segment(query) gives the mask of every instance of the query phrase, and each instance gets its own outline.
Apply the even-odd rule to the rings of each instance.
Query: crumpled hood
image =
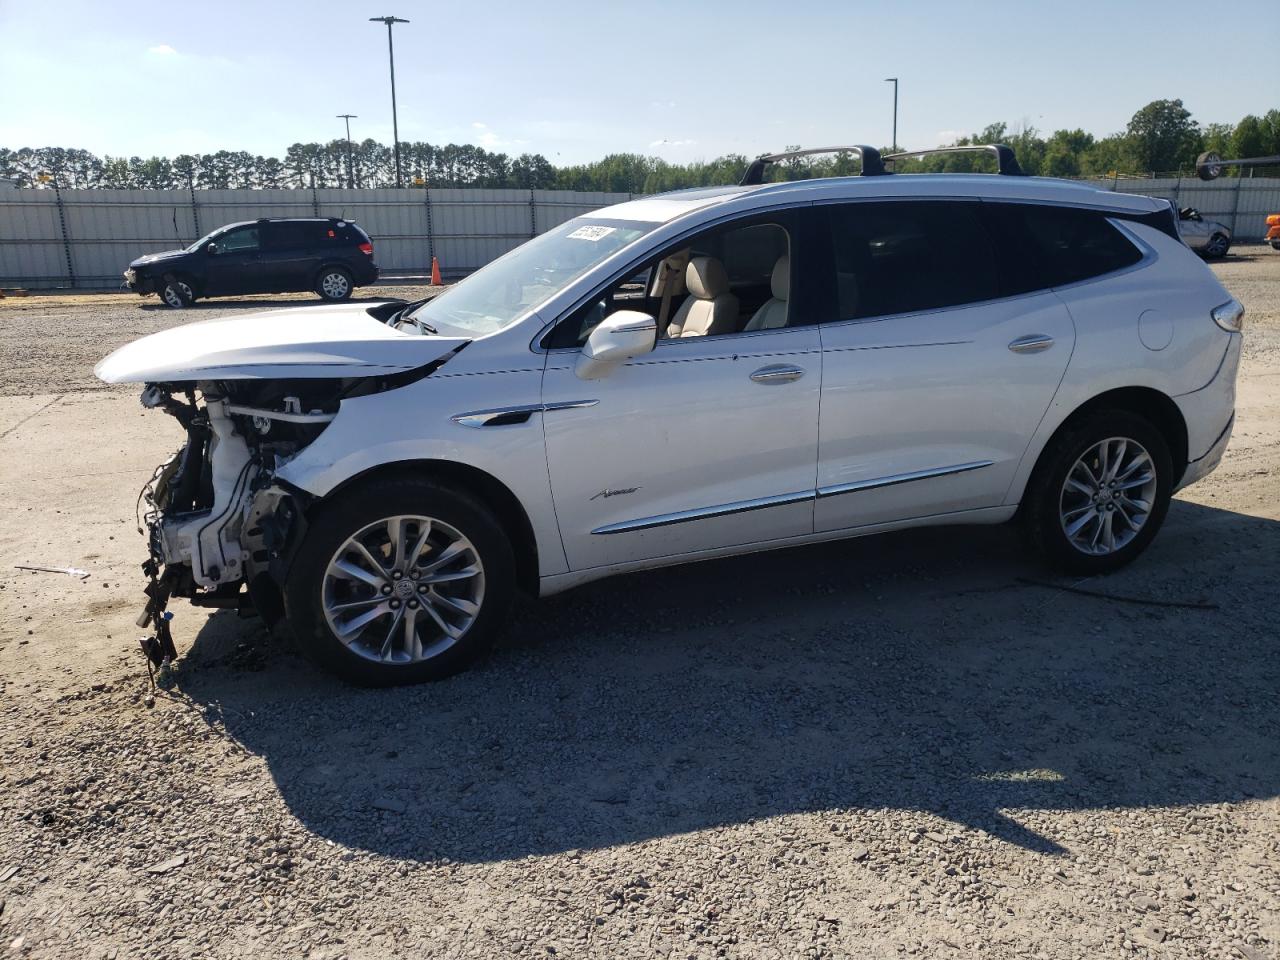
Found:
[[[95,366],[96,377],[108,383],[294,378],[345,378],[398,373],[418,368],[465,344],[465,339],[427,336],[393,329],[369,314],[367,302],[267,311],[188,324],[146,336],[114,351]]]
[[[176,249],[144,255],[135,259],[130,263],[130,267],[136,267],[148,265],[160,261],[169,260],[188,255],[186,250],[182,249]]]

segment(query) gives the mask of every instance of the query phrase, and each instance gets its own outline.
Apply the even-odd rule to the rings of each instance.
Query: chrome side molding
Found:
[[[993,465],[994,461],[987,460],[934,468],[822,487],[816,491],[818,498],[840,495],[848,493],[881,488],[920,480],[962,473]]]
[[[722,505],[676,512],[610,524],[591,530],[592,534],[603,535],[642,530],[715,517],[725,516],[777,506],[813,500],[813,490],[791,493],[734,502]]]
[[[533,413],[590,407],[599,403],[598,399],[559,401],[550,403],[517,405],[456,414],[451,417],[452,421],[461,425],[474,428],[522,424],[528,421]]]
[[[963,473],[993,465],[994,461],[986,460],[929,469],[829,486],[811,490],[746,500],[715,506],[681,511],[604,525],[591,531],[594,536],[629,532],[729,515],[861,491],[881,488],[914,481]]]

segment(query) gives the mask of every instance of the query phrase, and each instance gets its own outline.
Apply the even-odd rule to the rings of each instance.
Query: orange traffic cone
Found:
[[[433,256],[431,266],[431,286],[438,286],[442,285],[440,269],[438,259],[437,257]]]

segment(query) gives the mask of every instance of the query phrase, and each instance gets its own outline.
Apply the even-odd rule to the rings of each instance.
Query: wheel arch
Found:
[[[313,509],[357,486],[375,479],[401,478],[428,478],[438,480],[476,497],[494,512],[510,538],[516,562],[517,584],[532,596],[538,596],[540,571],[537,543],[532,524],[523,506],[515,495],[503,482],[481,469],[461,462],[435,459],[417,459],[377,465],[347,478],[310,505]]]
[[[1045,462],[1047,454],[1061,436],[1083,418],[1101,409],[1117,409],[1129,411],[1147,419],[1160,431],[1169,447],[1174,473],[1171,484],[1175,490],[1187,466],[1189,438],[1185,418],[1174,400],[1166,394],[1153,388],[1134,386],[1109,390],[1095,396],[1080,405],[1062,420],[1038,452],[1035,465],[1018,495],[1021,502],[1027,489],[1031,487]]]
[[[311,277],[311,283],[313,287],[319,283],[320,279],[326,271],[336,268],[341,270],[347,275],[354,289],[355,283],[354,273],[351,266],[341,260],[333,259],[326,259],[320,263],[314,271]]]
[[[166,271],[160,274],[155,288],[157,293],[161,292],[166,284],[172,281],[178,281],[185,282],[191,288],[193,297],[199,297],[204,295],[203,285],[195,275],[185,270],[179,269]]]

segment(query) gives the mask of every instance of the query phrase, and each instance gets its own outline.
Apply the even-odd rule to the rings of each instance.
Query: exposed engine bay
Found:
[[[282,589],[294,552],[305,531],[310,496],[278,480],[275,472],[316,440],[337,415],[343,400],[395,389],[431,375],[466,343],[420,368],[385,375],[337,379],[250,379],[148,383],[140,396],[144,408],[162,410],[176,419],[186,433],[186,441],[170,458],[158,465],[138,497],[139,532],[148,538],[149,556],[142,568],[148,577],[146,606],[136,622],[154,632],[140,642],[149,660],[159,668],[176,657],[166,608],[171,597],[187,598],[195,606],[232,608],[261,614],[270,626],[283,617]]]

